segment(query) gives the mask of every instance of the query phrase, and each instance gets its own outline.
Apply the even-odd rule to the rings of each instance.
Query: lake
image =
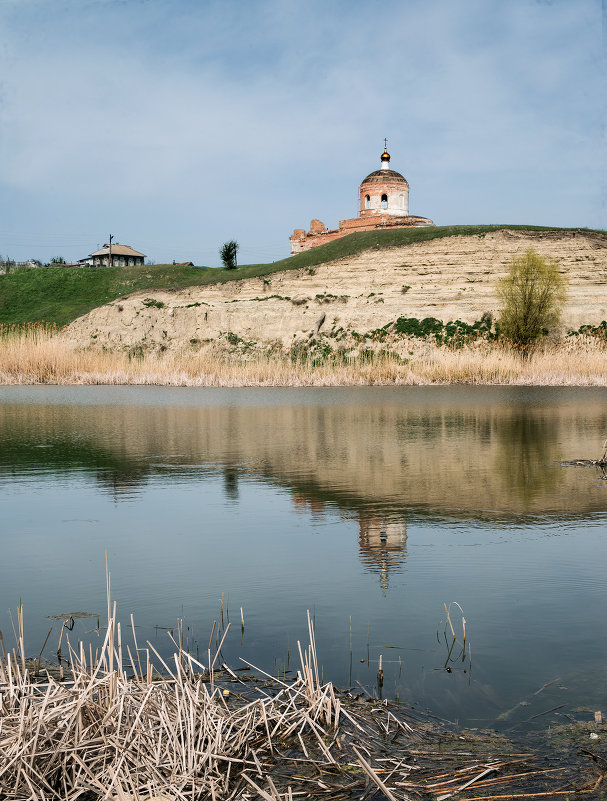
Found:
[[[306,610],[315,620],[318,653],[325,680],[408,702],[466,726],[527,729],[580,709],[607,711],[607,480],[598,467],[564,466],[562,461],[599,458],[607,431],[607,390],[598,388],[450,387],[271,389],[220,389],[137,387],[0,387],[0,499],[2,519],[0,575],[0,623],[7,645],[13,642],[10,617],[21,599],[25,611],[27,652],[36,657],[52,624],[46,655],[53,658],[63,617],[78,612],[70,638],[98,641],[97,614],[104,623],[106,551],[120,618],[127,624],[133,612],[139,641],[150,640],[162,655],[173,653],[168,631],[183,617],[187,644],[204,662],[213,620],[218,632],[232,622],[224,648],[225,662],[238,667],[240,655],[270,673],[296,668],[297,640],[307,638]],[[384,673],[381,687],[376,679],[380,654]],[[445,603],[457,638],[454,648]]]

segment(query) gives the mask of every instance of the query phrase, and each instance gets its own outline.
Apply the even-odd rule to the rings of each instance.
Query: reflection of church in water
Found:
[[[380,578],[380,585],[384,590],[388,588],[390,573],[400,572],[405,564],[407,536],[406,520],[379,514],[375,515],[361,511],[356,513],[359,525],[359,555],[366,572],[377,573]],[[291,492],[294,509],[310,514],[313,521],[320,521],[326,517],[327,506],[324,501],[312,498],[296,491]],[[342,519],[352,520],[353,514],[342,510],[341,515]]]
[[[387,590],[389,572],[400,572],[406,560],[407,529],[405,520],[395,520],[384,517],[376,517],[361,513],[359,520],[359,544],[361,560],[367,571],[379,573],[381,587]]]

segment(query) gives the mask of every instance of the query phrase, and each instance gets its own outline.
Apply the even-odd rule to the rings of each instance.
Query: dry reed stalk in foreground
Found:
[[[114,605],[108,600],[108,624],[103,646],[95,654],[80,644],[75,650],[68,642],[71,679],[63,683],[47,674],[45,681],[35,681],[26,668],[22,608],[18,611],[19,635],[17,648],[0,663],[0,797],[8,799],[144,798],[221,799],[262,797],[273,801],[294,796],[290,783],[280,792],[274,784],[282,782],[280,771],[272,778],[269,769],[278,762],[311,776],[292,777],[292,784],[316,785],[316,777],[324,774],[339,790],[361,783],[352,772],[341,738],[364,727],[341,704],[332,685],[319,682],[312,623],[308,617],[310,645],[300,653],[302,662],[296,680],[288,684],[272,678],[269,685],[255,684],[250,687],[235,679],[243,694],[214,686],[215,665],[222,645],[206,667],[181,649],[166,663],[148,641],[146,648],[137,648],[133,626],[133,650],[125,643]],[[413,728],[393,715],[387,718],[393,734],[401,730],[410,738]],[[153,650],[165,673],[159,678],[149,656]]]
[[[108,572],[108,624],[101,649],[68,643],[69,680],[59,681],[47,672],[45,679],[37,679],[29,672],[25,656],[23,610],[18,610],[18,641],[14,650],[0,659],[0,799],[83,801],[103,799],[181,799],[190,801],[263,798],[269,801],[295,799],[375,797],[378,792],[392,801],[414,798],[447,799],[465,790],[516,784],[540,793],[558,780],[562,787],[567,770],[560,766],[538,769],[533,755],[491,751],[486,742],[474,753],[473,741],[458,733],[453,739],[457,748],[447,748],[444,729],[432,738],[428,724],[421,721],[414,727],[385,702],[370,698],[366,704],[320,681],[313,626],[308,614],[309,646],[304,650],[298,642],[301,663],[296,679],[286,682],[265,674],[265,681],[242,681],[229,669],[217,676],[216,667],[229,624],[213,658],[205,666],[183,650],[181,634],[172,658],[164,661],[149,641],[139,648],[131,615],[132,642],[127,642],[110,597]],[[153,653],[163,670],[158,674],[149,654]]]
[[[213,346],[201,351],[173,350],[149,352],[136,359],[123,351],[109,351],[96,348],[77,349],[50,330],[35,328],[31,334],[28,329],[0,337],[0,384],[103,384],[107,385],[140,384],[183,386],[326,386],[443,384],[448,383],[546,385],[607,385],[607,350],[604,343],[591,336],[575,336],[558,345],[547,345],[527,360],[496,343],[477,342],[457,349],[436,345],[430,341],[402,340],[391,344],[401,352],[397,359],[389,353],[376,353],[372,358],[328,359],[319,364],[307,359],[292,360],[284,355],[258,353],[248,358]]]

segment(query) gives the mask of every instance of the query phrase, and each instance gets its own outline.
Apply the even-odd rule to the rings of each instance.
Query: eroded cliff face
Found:
[[[313,267],[281,272],[262,278],[252,278],[176,291],[143,291],[105,305],[76,320],[66,330],[66,336],[73,344],[117,348],[178,348],[215,339],[230,332],[248,341],[289,345],[313,332],[324,316],[320,330],[327,333],[338,328],[363,333],[383,326],[399,317],[435,317],[444,321],[460,319],[471,324],[487,312],[498,313],[497,282],[506,273],[510,259],[532,247],[541,255],[557,260],[570,282],[562,326],[575,329],[584,324],[597,324],[607,318],[607,235],[586,232],[528,232],[505,230],[478,236],[455,236],[388,249],[368,250],[356,256]]]

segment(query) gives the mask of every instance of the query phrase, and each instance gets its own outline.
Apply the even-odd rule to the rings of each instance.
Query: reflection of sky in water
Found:
[[[79,611],[102,613],[105,607],[105,551],[111,563],[114,595],[126,621],[133,610],[141,634],[167,653],[170,645],[164,629],[184,615],[188,637],[206,643],[223,594],[225,614],[235,625],[224,655],[234,662],[240,653],[268,670],[294,659],[297,638],[305,637],[306,608],[315,615],[320,655],[326,674],[342,686],[356,680],[373,684],[380,652],[384,661],[384,693],[419,702],[453,718],[490,721],[550,680],[559,679],[523,710],[531,714],[559,703],[605,708],[605,625],[607,534],[604,502],[607,485],[595,471],[559,467],[558,459],[585,455],[605,423],[603,394],[532,393],[529,409],[512,408],[512,396],[481,392],[483,403],[471,409],[480,396],[469,390],[467,407],[460,392],[450,410],[447,395],[425,391],[421,404],[394,408],[394,394],[353,393],[374,403],[344,412],[330,392],[328,406],[319,409],[319,393],[297,410],[273,412],[212,409],[210,413],[163,406],[118,407],[3,405],[0,393],[2,545],[0,572],[0,626],[8,633],[5,609],[24,603],[31,653],[37,652],[51,623],[44,616]],[[445,672],[445,644],[437,634],[448,602],[457,600],[465,612],[473,665],[452,663],[452,673]],[[79,619],[72,637],[80,636],[94,624]],[[240,606],[247,622],[241,644]]]

